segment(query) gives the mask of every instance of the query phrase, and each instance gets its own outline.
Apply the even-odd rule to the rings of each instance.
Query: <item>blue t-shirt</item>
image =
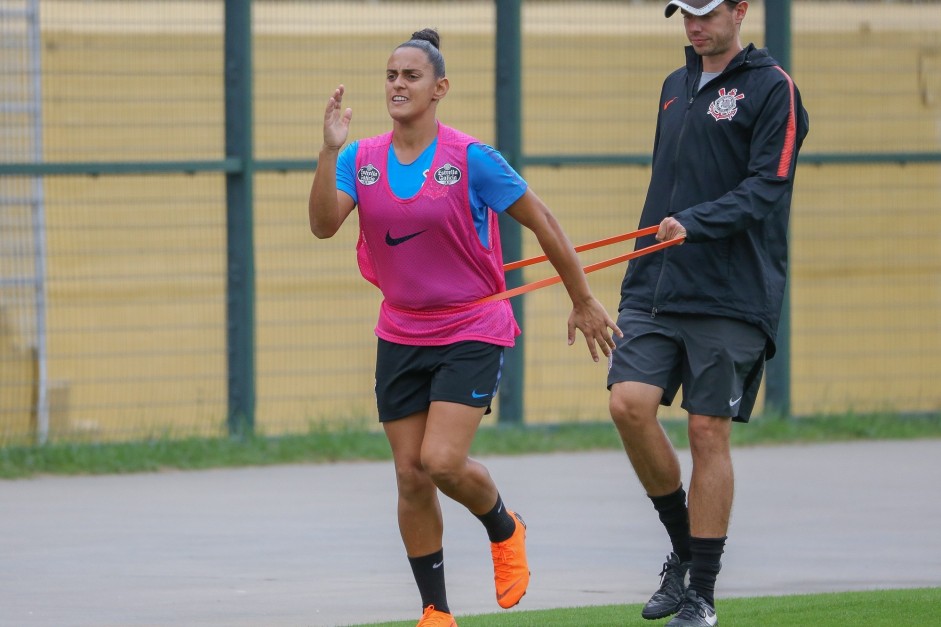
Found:
[[[484,247],[489,247],[487,212],[488,208],[498,213],[502,213],[525,193],[527,184],[498,151],[486,144],[477,143],[468,145],[468,179],[469,199],[476,231]],[[436,140],[411,164],[400,164],[390,143],[388,159],[388,171],[391,190],[398,197],[404,199],[413,197],[420,189],[432,164],[437,144]],[[338,190],[344,192],[357,203],[355,162],[359,141],[352,141],[338,156],[336,177]]]

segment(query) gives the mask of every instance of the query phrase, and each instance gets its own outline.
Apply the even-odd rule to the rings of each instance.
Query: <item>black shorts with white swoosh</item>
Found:
[[[632,381],[650,384],[664,389],[661,405],[671,405],[678,391],[682,387],[682,406],[687,412],[710,416],[729,417],[738,422],[748,422],[756,400],[764,367],[768,338],[757,326],[727,317],[704,315],[658,314],[652,317],[649,311],[625,309],[620,312],[617,324],[624,334],[623,338],[615,337],[616,348],[609,362],[608,388],[619,382]]]
[[[432,401],[447,401],[486,409],[485,413],[490,413],[490,406],[497,390],[502,371],[504,347],[477,341],[464,341],[442,346],[412,346],[393,343],[379,338],[377,349],[376,372],[376,397],[380,422],[395,420],[428,409]]]

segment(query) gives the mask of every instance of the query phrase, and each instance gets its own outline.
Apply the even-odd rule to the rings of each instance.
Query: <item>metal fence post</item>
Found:
[[[520,172],[522,168],[521,112],[522,108],[521,85],[522,76],[521,63],[521,0],[496,0],[496,137],[497,147],[513,168]],[[499,422],[504,423],[519,423],[523,422],[525,367],[524,334],[516,338],[516,345],[505,352],[504,368],[499,395]],[[521,226],[509,216],[501,215],[500,220],[502,248],[505,259],[515,260],[522,258]],[[525,330],[524,297],[520,296],[511,300],[514,314],[521,328]],[[522,285],[522,270],[518,269],[506,273],[507,287],[512,288]]]
[[[32,180],[32,197],[35,313],[35,354],[36,374],[34,412],[36,424],[36,444],[43,444],[47,442],[50,432],[47,320],[47,257],[46,242],[47,236],[45,190],[45,178],[36,175]],[[27,108],[32,118],[32,157],[37,164],[44,160],[42,105],[42,33],[39,0],[29,0],[26,9],[29,75],[30,79],[30,101]]]
[[[240,159],[241,167],[226,174],[227,210],[227,286],[226,290],[228,391],[228,428],[231,436],[249,435],[254,429],[255,393],[254,249],[253,244],[253,187],[254,165],[253,161],[252,66],[252,0],[225,0],[224,68],[225,84],[225,133],[226,157]]]
[[[786,417],[791,415],[790,385],[791,381],[791,345],[790,277],[788,277],[783,302],[777,337],[777,354],[767,365],[766,377],[765,414]],[[792,35],[791,30],[791,0],[772,0],[764,3],[765,13],[765,44],[771,54],[786,71],[790,72]]]

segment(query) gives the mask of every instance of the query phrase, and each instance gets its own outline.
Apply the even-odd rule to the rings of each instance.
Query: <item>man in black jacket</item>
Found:
[[[809,125],[797,86],[766,50],[742,45],[739,32],[749,3],[726,0],[672,0],[665,8],[667,18],[681,10],[690,46],[686,48],[686,65],[666,78],[660,96],[650,184],[639,226],[659,225],[656,241],[685,237],[685,243],[631,261],[622,284],[618,326],[623,332],[609,366],[610,411],[632,465],[668,533],[673,549],[662,569],[660,586],[643,609],[643,617],[653,619],[675,614],[668,627],[716,626],[714,590],[726,539],[733,496],[733,473],[729,442],[732,422],[748,422],[756,398],[765,361],[773,356],[786,279],[788,222],[797,155]],[[681,386],[693,464],[687,504],[678,456],[657,419],[658,405],[670,405]],[[653,244],[650,236],[637,241],[638,248]]]

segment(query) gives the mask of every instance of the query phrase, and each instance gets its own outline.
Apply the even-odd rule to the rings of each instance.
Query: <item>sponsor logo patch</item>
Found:
[[[434,172],[434,177],[435,181],[442,185],[452,185],[456,184],[461,180],[462,174],[458,168],[448,163],[446,163]]]
[[[361,167],[357,172],[357,179],[360,184],[367,186],[373,185],[379,181],[380,177],[380,173],[378,169],[370,163]]]

